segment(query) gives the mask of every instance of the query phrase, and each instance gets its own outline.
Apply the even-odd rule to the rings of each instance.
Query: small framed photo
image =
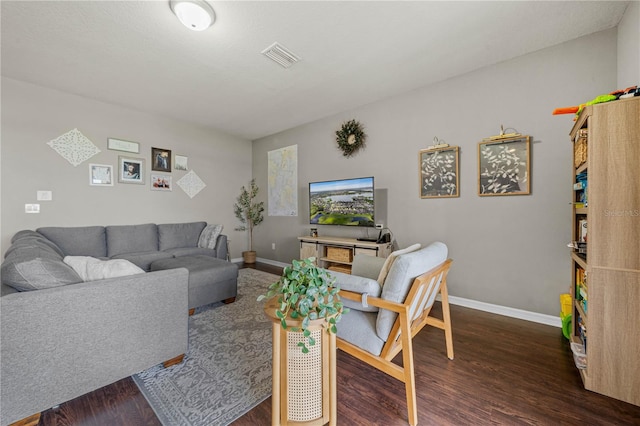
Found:
[[[530,195],[530,136],[518,136],[502,139],[485,141],[478,143],[478,196],[519,195]]]
[[[119,156],[118,159],[119,171],[118,178],[118,182],[121,183],[144,184],[145,160],[141,158],[135,158],[123,156]]]
[[[422,149],[419,153],[420,195],[421,198],[446,198],[459,197],[459,147],[455,146],[449,146],[441,148]]]
[[[90,186],[113,186],[113,166],[109,165],[95,164],[89,164],[90,182]]]
[[[179,170],[186,171],[188,170],[187,162],[188,164],[188,157],[176,154],[175,157],[175,170]]]
[[[127,152],[139,154],[139,143],[130,141],[123,140],[112,138],[108,138],[108,144],[107,149]]]
[[[154,171],[171,172],[171,150],[164,149],[158,148],[152,148],[151,158],[152,164],[152,170]]]
[[[163,174],[151,173],[151,189],[159,191],[172,191],[172,179],[171,175]]]

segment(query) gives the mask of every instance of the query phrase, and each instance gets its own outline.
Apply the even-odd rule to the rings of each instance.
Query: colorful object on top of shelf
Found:
[[[636,96],[640,96],[640,86],[633,86],[620,90],[613,91],[609,94],[600,95],[592,100],[577,106],[563,107],[554,109],[551,115],[558,115],[575,113],[574,121],[581,113],[585,106],[608,102],[615,100],[628,98]]]

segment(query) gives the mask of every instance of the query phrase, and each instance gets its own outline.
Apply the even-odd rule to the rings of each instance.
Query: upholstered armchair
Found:
[[[405,383],[408,411],[408,420],[411,425],[417,425],[417,413],[412,345],[412,338],[427,324],[444,330],[448,358],[453,359],[453,346],[446,277],[452,261],[447,258],[448,253],[447,246],[439,241],[423,248],[418,245],[393,253],[385,260],[369,256],[355,256],[351,275],[331,271],[341,289],[340,294],[350,311],[344,314],[338,326],[337,347],[380,370]],[[443,319],[428,316],[438,294],[441,296]],[[401,351],[403,352],[403,367],[390,361]]]

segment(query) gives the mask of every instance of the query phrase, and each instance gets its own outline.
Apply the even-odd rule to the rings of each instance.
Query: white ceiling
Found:
[[[1,1],[1,70],[3,76],[157,114],[206,125],[252,140],[534,51],[618,25],[628,2],[595,1],[573,2],[509,1],[490,2],[382,1],[209,1],[216,13],[216,23],[204,32],[191,32],[180,23],[170,9],[168,1]],[[259,54],[276,40],[302,59],[287,70]]]

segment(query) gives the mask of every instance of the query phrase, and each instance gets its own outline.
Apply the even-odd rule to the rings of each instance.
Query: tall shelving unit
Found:
[[[640,97],[587,106],[580,115],[570,133],[575,149],[582,149],[576,144],[583,143],[586,136],[587,158],[583,164],[574,164],[573,241],[580,241],[584,220],[587,224],[586,247],[577,248],[571,253],[572,275],[572,342],[585,344],[587,367],[579,370],[586,389],[640,406]],[[575,185],[584,174],[588,175],[586,189]]]

